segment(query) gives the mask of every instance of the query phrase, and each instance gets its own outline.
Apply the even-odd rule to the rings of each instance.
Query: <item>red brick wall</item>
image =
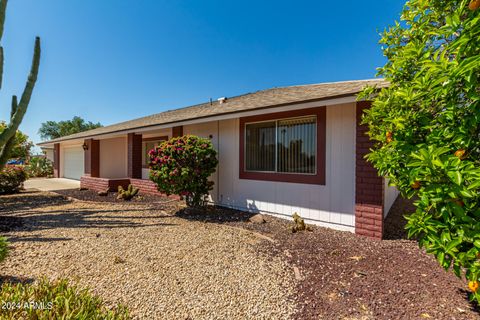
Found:
[[[129,132],[127,142],[128,140],[128,153],[127,158],[128,156],[127,162],[128,174],[127,172],[129,178],[134,178],[141,179],[142,175],[142,135],[135,134]]]
[[[105,179],[96,177],[82,176],[80,182],[81,189],[82,188],[86,188],[97,191],[104,191],[107,189],[109,185],[108,180],[110,179]]]
[[[357,103],[356,118],[356,175],[355,196],[356,200],[355,209],[355,233],[361,235],[378,239],[382,239],[383,235],[383,202],[384,198],[383,191],[384,184],[383,177],[378,176],[377,170],[371,164],[367,162],[364,156],[368,153],[370,148],[373,147],[373,143],[366,134],[368,128],[364,125],[360,125],[362,115],[364,110],[370,107],[371,103],[363,101]]]
[[[128,179],[113,179],[93,177],[86,176],[82,176],[80,182],[81,188],[86,188],[97,191],[106,191],[107,189],[114,192],[118,190],[118,186],[120,185],[125,188],[128,187],[130,180]]]
[[[161,195],[166,196],[157,190],[156,186],[151,180],[135,179],[118,179],[98,178],[86,176],[81,176],[81,187],[97,191],[103,191],[108,190],[115,193],[118,189],[119,184],[120,185],[125,188],[130,184],[139,189],[140,193],[156,195]],[[179,197],[174,195],[169,196],[173,199],[179,199]]]
[[[84,173],[88,176],[95,177],[99,177],[99,140],[88,139],[83,142],[87,146],[87,150],[85,150],[84,155]]]
[[[135,187],[139,189],[141,193],[142,192],[148,194],[160,195],[161,194],[157,189],[156,185],[150,180],[138,179],[130,179],[130,183]]]
[[[54,153],[54,161],[53,165],[54,171],[54,177],[56,178],[60,178],[60,144],[55,142],[53,151]]]

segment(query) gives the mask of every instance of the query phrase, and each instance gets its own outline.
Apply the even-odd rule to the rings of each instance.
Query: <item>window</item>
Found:
[[[148,168],[149,162],[149,157],[148,152],[156,147],[163,141],[168,140],[168,137],[158,137],[156,138],[147,138],[143,140],[142,145],[142,160],[143,166],[144,168]]]
[[[289,173],[316,174],[316,116],[310,116],[301,118],[287,119],[256,123],[247,123],[245,126],[245,169],[248,171],[256,171]]]
[[[321,184],[325,183],[325,127],[326,116],[325,107],[314,108],[240,118],[240,179],[246,179]]]

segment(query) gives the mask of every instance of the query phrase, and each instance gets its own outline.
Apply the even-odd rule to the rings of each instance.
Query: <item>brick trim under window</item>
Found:
[[[239,157],[239,179],[271,181],[325,185],[326,145],[326,106],[313,108],[272,113],[240,118],[240,134]],[[311,175],[298,173],[258,172],[251,172],[245,171],[245,159],[244,155],[245,133],[245,123],[300,117],[313,115],[317,116],[317,128],[316,132],[317,136],[317,155],[316,160],[317,170],[315,175]]]

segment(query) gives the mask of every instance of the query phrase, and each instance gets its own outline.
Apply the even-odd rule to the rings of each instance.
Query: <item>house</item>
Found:
[[[384,178],[378,176],[376,170],[363,158],[373,144],[365,134],[366,128],[360,124],[362,111],[371,105],[368,101],[356,102],[356,94],[367,85],[386,86],[385,80],[370,80],[338,82],[275,88],[164,112],[40,143],[41,147],[54,149],[54,176],[81,180],[81,186],[96,190],[115,189],[120,185],[132,184],[145,193],[156,193],[156,187],[149,179],[147,152],[162,141],[175,136],[191,134],[210,138],[218,152],[219,164],[216,172],[211,178],[215,183],[209,199],[219,205],[249,211],[266,213],[289,218],[297,211],[307,222],[381,239],[383,232],[383,221],[398,194],[397,189],[388,186]]]

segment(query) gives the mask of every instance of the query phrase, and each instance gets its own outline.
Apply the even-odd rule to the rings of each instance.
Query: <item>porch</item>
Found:
[[[78,141],[71,145],[67,145],[56,143],[54,147],[54,178],[61,178],[66,177],[72,179],[78,179],[80,187],[100,191],[116,191],[120,185],[125,188],[130,184],[137,188],[143,193],[147,194],[160,195],[154,183],[149,180],[148,157],[148,151],[163,141],[175,136],[183,136],[183,126],[178,126],[160,130],[137,133],[131,133],[96,139],[92,138]]]

